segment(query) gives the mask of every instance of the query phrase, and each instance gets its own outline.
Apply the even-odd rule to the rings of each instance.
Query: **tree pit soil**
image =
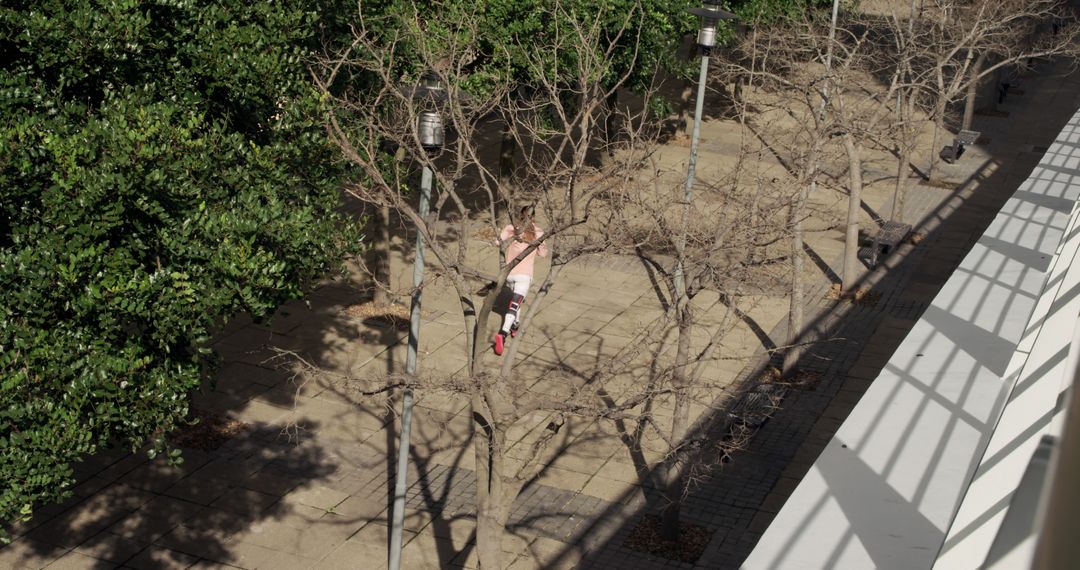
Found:
[[[975,115],[1003,118],[1007,118],[1010,114],[1008,111],[992,109],[980,109],[975,111]],[[986,144],[990,139],[979,138],[978,144]]]
[[[925,186],[947,190],[956,190],[962,185],[957,182],[943,180],[932,179],[920,183]]]
[[[407,328],[410,320],[410,310],[403,305],[395,303],[381,307],[371,301],[363,303],[351,305],[341,310],[342,314],[373,324],[398,328]]]
[[[786,383],[793,388],[807,391],[811,391],[815,390],[822,380],[822,375],[816,372],[805,370],[796,370],[787,381]]]
[[[700,558],[712,537],[712,532],[707,528],[680,521],[679,539],[675,542],[670,542],[663,539],[660,532],[660,517],[653,515],[646,515],[638,523],[624,542],[624,546],[633,550],[655,556],[686,563],[694,563]]]
[[[875,306],[881,297],[881,293],[867,288],[859,288],[853,293],[842,293],[841,288],[841,284],[833,284],[828,294],[828,298],[836,300],[841,300],[848,301],[854,304],[871,307]]]
[[[181,427],[169,436],[169,441],[175,446],[203,451],[212,451],[220,448],[223,444],[246,431],[250,428],[249,424],[207,411],[193,410],[188,419],[195,422]]]

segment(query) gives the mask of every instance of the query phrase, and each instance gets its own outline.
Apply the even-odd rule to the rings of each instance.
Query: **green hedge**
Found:
[[[244,311],[263,317],[285,300],[301,295],[304,285],[333,268],[356,240],[355,227],[336,214],[341,174],[321,123],[321,105],[305,67],[320,24],[342,16],[312,2],[182,1],[59,1],[5,2],[0,8],[0,500],[0,523],[27,517],[35,505],[62,498],[72,482],[72,462],[113,443],[138,447],[149,441],[160,451],[166,434],[187,414],[188,396],[213,365],[207,334],[231,315]]]

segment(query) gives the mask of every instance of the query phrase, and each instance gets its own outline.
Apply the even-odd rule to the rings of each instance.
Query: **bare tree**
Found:
[[[613,405],[601,397],[601,384],[565,379],[567,393],[562,398],[530,390],[530,379],[515,368],[519,343],[510,343],[500,362],[489,355],[490,319],[497,296],[512,268],[544,244],[552,251],[552,268],[542,280],[521,321],[519,333],[526,336],[533,316],[565,265],[582,254],[605,249],[602,230],[615,214],[602,197],[618,194],[648,153],[647,140],[632,126],[645,124],[640,117],[625,117],[622,151],[601,164],[591,158],[602,139],[605,104],[626,78],[610,79],[620,34],[640,29],[641,6],[584,20],[557,2],[553,8],[554,34],[532,40],[525,53],[532,83],[521,90],[511,77],[490,73],[473,76],[476,58],[481,57],[477,16],[461,9],[442,14],[439,22],[424,22],[415,12],[411,20],[396,22],[394,36],[373,33],[360,18],[350,50],[323,60],[314,75],[334,107],[328,118],[328,132],[343,153],[365,176],[348,190],[363,202],[390,209],[416,228],[435,260],[433,272],[440,283],[449,284],[459,302],[465,342],[461,349],[467,361],[464,378],[400,378],[390,384],[422,390],[456,390],[468,396],[476,429],[473,439],[477,482],[477,548],[482,568],[503,568],[501,542],[513,501],[525,483],[536,476],[549,458],[546,452],[565,416],[616,417],[640,403],[632,400]],[[485,222],[489,236],[498,236],[502,223],[523,205],[534,205],[547,230],[514,259],[502,262],[509,240],[494,249],[470,239],[477,219]],[[440,154],[424,150],[416,124],[421,113],[434,110],[433,102],[412,96],[412,86],[426,69],[435,73],[447,90],[447,100],[438,108],[451,134]],[[380,149],[388,141],[402,150],[410,163],[433,171],[434,187],[430,214],[422,216],[412,197],[389,173]],[[507,432],[543,411],[556,414],[525,460],[508,456]],[[483,147],[493,127],[518,150],[512,185],[496,160],[487,160]],[[363,88],[352,92],[343,78],[363,78]],[[469,98],[460,91],[465,84],[475,87]],[[410,59],[399,59],[404,45],[409,46]],[[613,36],[610,18],[622,19]]]
[[[920,51],[918,45],[924,40],[916,34],[915,24],[917,15],[915,0],[911,0],[910,9],[906,23],[902,23],[897,14],[893,11],[888,20],[892,44],[880,46],[884,51],[895,53],[892,64],[897,82],[895,110],[896,119],[892,126],[894,145],[894,152],[897,158],[897,174],[895,183],[891,213],[892,219],[903,222],[906,208],[907,184],[911,168],[911,159],[922,124],[916,113],[915,67],[914,62]]]
[[[648,370],[646,381],[623,397],[628,401],[642,401],[637,433],[648,426],[664,444],[657,482],[664,496],[661,508],[661,534],[667,541],[678,541],[681,505],[695,467],[695,453],[705,442],[691,435],[691,406],[695,401],[709,407],[725,389],[706,380],[705,370],[723,356],[723,340],[750,308],[756,296],[776,280],[776,265],[754,257],[754,252],[764,249],[774,252],[787,239],[786,217],[776,214],[786,208],[788,196],[771,184],[771,173],[759,167],[762,149],[753,149],[748,141],[723,181],[699,182],[689,191],[683,185],[684,172],[667,172],[654,165],[653,171],[660,173],[651,187],[636,185],[619,195],[613,206],[618,214],[611,229],[619,248],[640,258],[658,284],[657,295],[665,314],[641,332],[640,338],[614,356],[598,376],[626,374],[633,365]],[[670,399],[671,424],[662,425],[651,412],[660,394]],[[640,361],[641,354],[647,355],[647,365]],[[702,315],[711,315],[713,320],[702,320]]]
[[[826,102],[825,111],[831,113],[834,130],[831,135],[839,138],[847,159],[848,181],[848,205],[845,220],[844,254],[841,275],[841,295],[854,295],[860,272],[860,262],[858,258],[860,220],[862,207],[861,196],[863,188],[863,157],[866,146],[882,147],[881,140],[890,138],[889,133],[895,129],[894,113],[888,104],[901,89],[902,71],[890,59],[880,57],[881,46],[874,46],[869,38],[874,28],[872,22],[857,15],[845,15],[834,34],[836,61],[830,70],[829,89],[825,92]],[[878,77],[889,77],[888,85],[881,84]]]
[[[799,18],[783,18],[765,25],[754,26],[757,33],[745,38],[742,50],[750,66],[740,68],[761,91],[753,102],[755,113],[747,124],[783,164],[789,175],[779,184],[791,193],[787,209],[787,226],[790,230],[789,257],[791,271],[787,347],[784,353],[783,373],[790,374],[801,357],[807,340],[803,337],[805,293],[805,240],[804,223],[810,215],[808,208],[811,194],[818,185],[823,164],[830,162],[830,137],[837,130],[834,114],[827,112],[828,90],[832,80],[832,52],[828,29],[804,16]]]
[[[901,75],[874,41],[889,37],[874,29],[872,21],[851,13],[827,22],[818,13],[804,13],[754,27],[759,32],[745,38],[742,50],[746,63],[729,62],[763,88],[752,102],[755,112],[748,124],[769,144],[789,172],[785,182],[792,186],[793,197],[788,210],[791,233],[790,257],[792,270],[787,349],[782,370],[788,375],[803,354],[804,346],[813,340],[804,331],[804,222],[809,216],[810,198],[819,186],[831,187],[847,197],[845,240],[840,282],[842,295],[852,294],[861,274],[859,252],[863,158],[866,146],[879,146],[894,126],[894,116],[888,104],[901,85]],[[786,116],[786,120],[773,120],[771,129],[759,125],[769,116]],[[839,181],[843,170],[847,172],[847,185],[836,185],[831,181]]]
[[[1073,26],[1054,34],[1050,23],[1066,16],[1067,4],[1059,0],[928,0],[921,11],[907,27],[910,33],[904,44],[917,51],[912,59],[913,74],[909,81],[914,87],[911,96],[926,103],[935,127],[926,176],[932,179],[937,165],[940,134],[945,128],[946,113],[950,104],[967,96],[963,124],[969,126],[974,110],[976,88],[985,78],[993,76],[1001,69],[1021,65],[1035,58],[1077,54],[1080,31]]]

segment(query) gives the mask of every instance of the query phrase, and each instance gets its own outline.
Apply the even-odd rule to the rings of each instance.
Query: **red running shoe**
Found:
[[[505,334],[501,333],[496,334],[494,338],[494,351],[496,355],[502,355],[504,350],[504,344]]]
[[[516,338],[518,327],[517,323],[515,323],[511,326],[510,330],[510,334],[511,338]]]

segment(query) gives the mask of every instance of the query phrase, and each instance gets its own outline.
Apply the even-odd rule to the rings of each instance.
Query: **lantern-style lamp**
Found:
[[[442,147],[445,139],[445,131],[441,115],[435,111],[422,111],[418,118],[418,133],[421,145],[425,149],[429,151],[435,151]]]
[[[445,139],[445,130],[442,117],[437,111],[427,110],[420,113],[418,119],[418,133],[421,145],[425,150],[434,151],[442,147]],[[438,75],[431,70],[422,75],[419,84],[414,90],[412,96],[416,99],[429,99],[436,105],[440,105],[448,99],[448,95]]]
[[[688,10],[690,13],[701,17],[701,25],[696,43],[705,50],[708,50],[715,46],[716,42],[717,28],[720,20],[733,19],[737,19],[736,15],[720,9],[719,3],[713,2],[706,0],[701,8],[693,8]]]
[[[426,94],[445,93],[444,88],[438,75],[433,71],[429,70],[421,76],[419,88]]]

